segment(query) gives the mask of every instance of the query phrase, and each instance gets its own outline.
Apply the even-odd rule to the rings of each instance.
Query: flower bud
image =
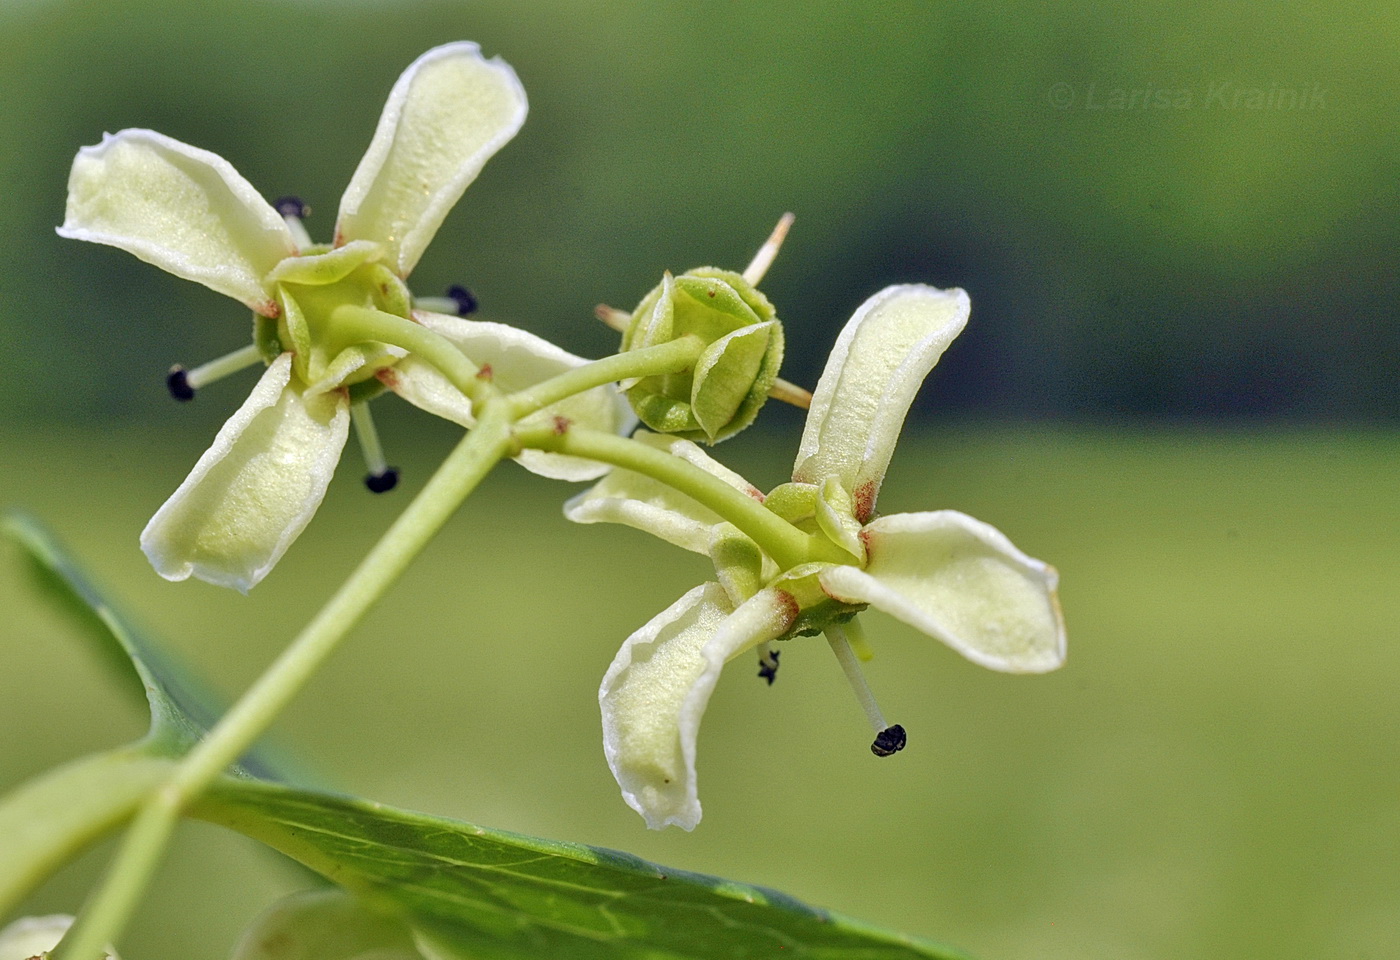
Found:
[[[693,366],[687,371],[643,378],[627,387],[628,397],[639,418],[653,430],[713,444],[744,429],[754,420],[777,376],[783,354],[783,335],[772,304],[739,274],[712,268],[698,268],[674,278],[667,272],[662,283],[644,298],[633,314],[623,338],[622,351],[655,346],[690,336],[697,337],[705,347]]]

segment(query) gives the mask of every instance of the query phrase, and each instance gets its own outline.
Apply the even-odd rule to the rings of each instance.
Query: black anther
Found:
[[[759,677],[765,679],[770,686],[774,683],[778,671],[780,651],[772,651],[767,655],[760,654],[760,670],[757,672]]]
[[[472,292],[462,285],[451,285],[445,295],[457,303],[457,311],[459,316],[466,316],[476,311],[479,305],[478,301]]]
[[[897,724],[880,731],[871,746],[871,750],[876,756],[883,757],[892,755],[905,747],[907,738],[904,728]]]
[[[195,395],[195,391],[188,381],[186,368],[179,365],[175,365],[170,368],[166,380],[167,387],[171,395],[175,400],[183,402],[191,401]]]
[[[310,207],[298,197],[289,195],[280,198],[275,202],[274,206],[278,213],[285,217],[295,217],[299,219],[306,219],[311,213]]]
[[[396,486],[399,478],[399,468],[390,467],[378,474],[367,474],[364,480],[365,485],[369,491],[377,494],[390,491]]]

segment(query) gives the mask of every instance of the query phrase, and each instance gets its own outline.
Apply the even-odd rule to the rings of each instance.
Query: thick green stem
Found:
[[[511,408],[517,419],[571,396],[605,384],[625,380],[680,372],[692,367],[706,346],[698,336],[689,335],[657,346],[624,352],[585,364],[541,383],[510,395]]]
[[[100,888],[53,956],[59,960],[93,960],[125,924],[155,869],[180,812],[216,778],[245,752],[446,521],[465,497],[511,449],[510,419],[501,402],[482,403],[478,423],[315,618],[179,766],[174,775],[155,792],[139,812]]]
[[[599,431],[570,427],[560,432],[543,427],[517,430],[516,439],[524,446],[562,453],[611,464],[651,477],[674,488],[712,510],[751,538],[784,570],[812,561],[850,563],[852,558],[825,538],[806,534],[768,510],[758,501],[715,476],[676,456],[632,440]]]

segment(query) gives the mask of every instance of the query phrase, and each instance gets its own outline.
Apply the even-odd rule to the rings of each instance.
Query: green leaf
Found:
[[[4,531],[24,549],[36,586],[59,608],[71,616],[79,631],[129,685],[134,696],[143,696],[151,711],[150,733],[140,742],[81,758],[47,771],[0,798],[0,917],[7,913],[50,874],[94,842],[127,821],[144,798],[175,771],[177,759],[199,738],[222,711],[219,699],[145,631],[117,609],[49,531],[36,518],[14,512],[4,518]],[[276,776],[289,768],[263,747],[244,756],[239,772],[266,777]]]
[[[223,701],[159,641],[115,605],[56,538],[37,518],[17,512],[5,516],[4,532],[26,551],[37,587],[57,606],[69,614],[96,651],[112,664],[134,692],[143,694],[151,713],[151,729],[141,746],[148,755],[180,756],[205,734],[223,711]],[[292,766],[266,747],[256,747],[240,760],[240,772],[265,779],[306,781],[306,777],[289,776]]]
[[[674,960],[689,958],[772,957],[830,960],[964,960],[964,955],[933,943],[885,931],[811,907],[778,892],[706,876],[663,868],[625,854],[578,844],[547,841],[395,809],[348,798],[229,778],[220,782],[191,813],[242,832],[302,862],[373,905],[396,912],[417,932],[428,956],[447,958],[639,958]]]
[[[0,800],[0,917],[8,915],[27,894],[86,847],[126,821],[144,797],[175,770],[175,761],[153,755],[141,746],[130,746],[76,760],[51,770],[17,788]]]

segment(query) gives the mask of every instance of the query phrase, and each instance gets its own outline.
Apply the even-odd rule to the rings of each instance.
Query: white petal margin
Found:
[[[65,223],[56,231],[63,237],[116,246],[179,277],[195,281],[269,316],[275,308],[272,289],[264,279],[277,263],[297,251],[285,221],[227,161],[217,155],[149,130],[128,128],[78,152],[69,179]]]
[[[493,383],[508,393],[529,387],[589,362],[529,332],[504,324],[475,320],[415,310],[416,321],[454,344],[483,371],[489,366]],[[385,384],[418,408],[470,428],[475,423],[470,401],[434,367],[411,356],[380,376]],[[556,415],[582,427],[622,435],[632,430],[637,421],[625,397],[612,385],[603,385],[568,398],[524,418],[523,424],[549,423]],[[537,475],[568,481],[588,481],[604,475],[611,467],[594,461],[537,450],[524,450],[515,460]]]
[[[863,522],[873,515],[874,503],[909,408],[925,377],[965,325],[971,309],[967,294],[960,289],[941,290],[923,285],[889,286],[865,301],[840,333],[814,393],[793,472],[793,480],[818,484],[835,475],[856,500],[856,517]]]
[[[834,565],[818,574],[824,590],[844,602],[865,602],[939,639],[974,662],[996,670],[1021,673],[1047,672],[1064,664],[1067,642],[1056,592],[1059,577],[1053,567],[1025,555],[994,527],[954,510],[885,516],[866,526],[862,534],[869,556],[864,568]]]
[[[75,921],[72,915],[54,914],[19,918],[0,931],[0,960],[32,960],[52,950]],[[109,945],[105,951],[107,960],[121,960]]]
[[[782,635],[794,614],[791,600],[776,590],[763,590],[732,611],[725,589],[712,581],[690,591],[626,640],[604,677],[599,691],[606,757],[628,805],[642,814],[651,830],[674,824],[691,831],[701,819],[695,767],[696,745],[699,724],[725,661],[758,644]]]
[[[486,60],[475,43],[459,42],[434,48],[417,59],[399,78],[389,95],[372,141],[341,200],[335,243],[364,238],[385,245],[400,276],[408,276],[451,208],[491,156],[513,137],[525,120],[527,109],[525,92],[512,68],[498,58]]]
[[[563,513],[569,520],[580,523],[613,522],[641,530],[684,549],[708,556],[714,527],[725,522],[718,514],[668,485],[649,477],[629,470],[614,469],[602,481],[566,502]],[[631,439],[681,458],[756,499],[761,499],[761,493],[742,477],[710,457],[692,441],[642,430],[634,434]]]
[[[200,458],[193,471],[150,521],[141,536],[141,547],[158,573],[170,581],[193,577],[246,592],[266,575],[309,522],[323,498],[349,432],[349,401],[340,391],[307,398],[290,382],[291,354],[286,353],[271,364],[241,408],[222,427],[209,450]]]

